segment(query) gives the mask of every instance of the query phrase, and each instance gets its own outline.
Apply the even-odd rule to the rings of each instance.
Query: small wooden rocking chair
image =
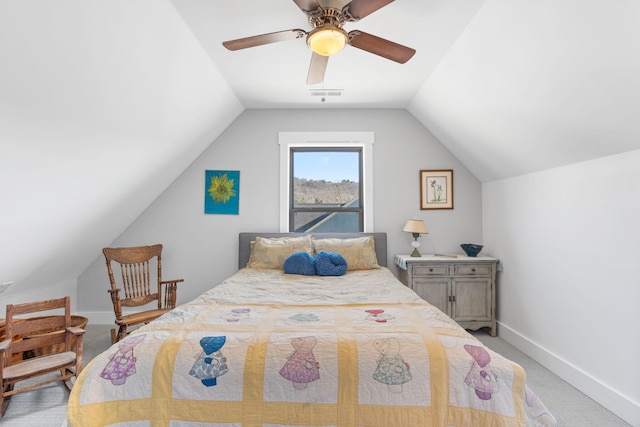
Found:
[[[70,311],[70,297],[22,304],[10,304],[6,306],[6,332],[4,341],[0,342],[0,381],[2,386],[0,417],[4,416],[12,395],[56,381],[64,381],[69,391],[73,387],[72,378],[80,374],[82,367],[83,335],[84,329],[72,326]],[[29,315],[57,309],[64,309],[64,315],[48,316],[28,318],[16,318],[15,316]],[[43,348],[48,348],[47,354],[22,361],[22,354]],[[38,382],[30,382],[26,385],[16,388],[16,383],[59,371],[61,376],[48,376]],[[43,330],[55,330],[51,333],[39,334]]]

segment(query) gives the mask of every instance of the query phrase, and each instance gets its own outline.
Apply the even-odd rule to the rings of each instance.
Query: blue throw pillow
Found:
[[[306,252],[296,252],[289,256],[285,261],[283,266],[285,273],[289,274],[316,275],[315,261],[313,257]]]
[[[316,274],[322,276],[340,276],[344,274],[347,268],[347,263],[345,259],[342,255],[336,253],[325,251],[320,251],[316,256],[315,265],[316,263]]]

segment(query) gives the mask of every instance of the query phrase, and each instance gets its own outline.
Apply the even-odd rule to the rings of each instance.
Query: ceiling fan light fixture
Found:
[[[341,28],[334,26],[326,26],[314,29],[307,35],[307,43],[310,49],[317,54],[324,56],[331,56],[341,51],[346,46],[348,37],[347,33]]]

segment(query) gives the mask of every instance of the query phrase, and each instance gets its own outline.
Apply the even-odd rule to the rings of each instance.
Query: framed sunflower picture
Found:
[[[206,170],[205,179],[205,206],[204,208],[205,214],[226,214],[239,215],[239,171]]]
[[[454,205],[453,200],[453,170],[420,170],[420,210],[435,209],[453,209]]]

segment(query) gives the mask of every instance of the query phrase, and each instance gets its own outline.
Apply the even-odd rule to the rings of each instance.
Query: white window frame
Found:
[[[372,169],[373,161],[374,132],[279,132],[280,156],[280,232],[289,232],[290,184],[289,180],[290,166],[290,151],[292,147],[317,147],[322,148],[357,147],[362,149],[363,173],[362,191],[364,215],[364,232],[373,232],[374,228],[373,219],[373,173]]]

